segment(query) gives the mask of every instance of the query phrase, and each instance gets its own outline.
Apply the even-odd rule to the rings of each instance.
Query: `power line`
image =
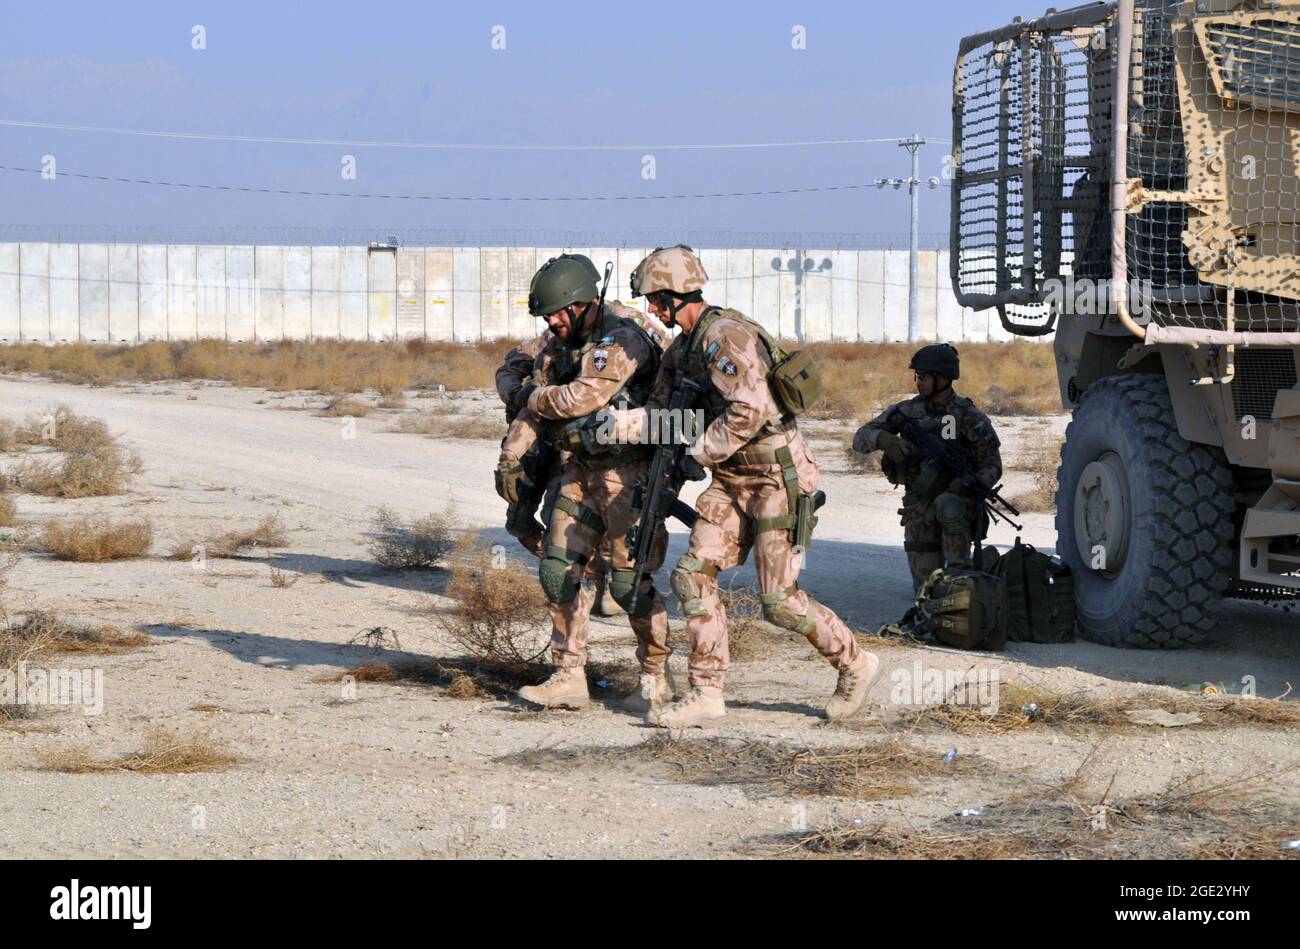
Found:
[[[179,225],[172,223],[132,224],[0,223],[0,242],[262,245],[367,245],[371,240],[397,234],[403,246],[448,247],[517,247],[567,249],[631,248],[640,250],[682,242],[698,249],[734,249],[907,250],[908,233],[797,231],[712,230],[684,225],[672,228],[603,230],[524,227],[493,228],[473,227],[435,227],[376,221],[364,225],[300,224]],[[926,249],[946,249],[950,234],[938,231],[920,236]]]
[[[707,193],[626,195],[510,196],[421,195],[311,191],[156,180],[58,171],[54,177],[66,176],[77,179],[201,190],[299,196],[355,198],[378,200],[407,200],[461,202],[580,202],[653,201],[768,196],[861,190],[874,187],[868,183],[740,192],[717,192]],[[42,169],[0,165],[0,171],[43,174]]]
[[[0,119],[0,126],[74,132],[222,142],[403,149],[483,151],[653,151],[732,150],[814,147],[896,143],[900,138],[848,139],[747,143],[684,144],[641,145],[637,144],[499,144],[477,143],[423,143],[355,140],[270,137],[87,126]],[[948,143],[945,139],[929,138],[933,142]]]

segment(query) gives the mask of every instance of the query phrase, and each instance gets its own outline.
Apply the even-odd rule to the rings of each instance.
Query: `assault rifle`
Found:
[[[627,545],[632,556],[634,573],[632,601],[628,609],[629,616],[634,613],[641,595],[640,585],[648,570],[657,533],[667,517],[673,516],[692,527],[699,515],[677,498],[684,480],[696,480],[686,471],[685,452],[696,432],[690,433],[681,430],[676,423],[695,416],[690,412],[704,389],[679,373],[672,389],[665,417],[674,423],[655,447],[649,466],[638,481],[633,498],[633,520],[627,535]],[[646,419],[647,432],[651,427],[651,418]]]
[[[925,457],[936,463],[959,479],[964,488],[981,503],[982,508],[980,520],[983,526],[988,519],[1006,522],[1018,532],[1022,527],[1011,518],[1020,516],[1018,509],[1000,494],[1001,485],[988,486],[978,477],[976,469],[970,458],[952,440],[943,438],[935,432],[925,429],[915,420],[898,414],[901,420],[899,434]]]

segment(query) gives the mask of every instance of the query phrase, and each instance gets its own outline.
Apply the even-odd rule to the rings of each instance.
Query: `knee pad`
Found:
[[[685,554],[679,561],[670,576],[670,585],[679,602],[682,613],[687,617],[708,615],[718,602],[716,594],[702,599],[698,576],[709,576],[701,572],[708,566],[703,561]]]
[[[640,598],[635,613],[631,608],[634,589],[633,584],[635,576],[635,571],[616,570],[611,572],[609,590],[610,594],[617,603],[633,618],[640,618],[650,615],[654,606],[655,589],[652,585],[649,591],[643,592]]]
[[[947,533],[959,533],[969,529],[969,513],[966,500],[960,496],[949,493],[944,493],[937,498],[934,505],[936,519]]]
[[[796,585],[788,589],[760,595],[763,616],[766,621],[776,626],[793,631],[805,636],[814,631],[816,624],[810,615],[815,602],[808,596],[809,613],[804,615],[796,614],[787,603],[790,594],[798,590]]]
[[[578,594],[580,582],[572,568],[577,561],[571,558],[567,553],[556,548],[549,548],[539,567],[539,579],[544,593],[548,601],[555,605],[566,605],[573,602]]]

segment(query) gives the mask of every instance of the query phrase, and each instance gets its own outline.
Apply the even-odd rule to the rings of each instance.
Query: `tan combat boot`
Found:
[[[658,710],[652,709],[646,718],[649,723],[658,727],[673,729],[682,729],[690,727],[702,727],[725,716],[725,706],[721,689],[716,687],[700,686],[691,688],[682,699],[665,708]]]
[[[833,721],[846,719],[858,713],[864,705],[870,688],[880,673],[880,659],[872,653],[862,652],[854,663],[848,667],[840,670],[837,686],[825,709],[826,718]]]
[[[635,713],[644,715],[655,709],[672,702],[674,695],[674,688],[670,674],[666,669],[658,675],[645,673],[641,674],[638,688],[624,697],[622,703],[624,708]]]
[[[625,612],[623,608],[614,598],[609,590],[610,572],[606,571],[599,574],[596,579],[594,593],[592,612],[601,617],[611,617]]]
[[[564,707],[576,709],[585,708],[590,702],[585,667],[577,666],[556,668],[553,674],[542,684],[523,687],[518,692],[518,697],[527,702],[544,707]]]

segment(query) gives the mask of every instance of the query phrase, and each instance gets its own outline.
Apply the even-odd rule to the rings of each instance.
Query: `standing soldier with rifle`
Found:
[[[877,657],[863,651],[840,617],[799,588],[797,579],[816,518],[818,469],[795,423],[794,414],[816,398],[815,384],[800,392],[799,384],[815,371],[806,361],[803,372],[781,373],[803,354],[786,356],[762,328],[734,310],[708,306],[700,293],[708,278],[694,251],[682,245],[655,251],[640,263],[632,276],[633,296],[647,296],[652,314],[682,331],[667,351],[646,412],[614,412],[622,437],[635,441],[647,425],[658,430],[657,416],[668,407],[702,409],[705,429],[685,459],[713,470],[713,481],[697,501],[699,516],[691,532],[688,551],[672,571],[671,583],[684,614],[691,647],[689,664],[691,689],[679,702],[648,714],[650,723],[674,729],[701,725],[724,716],[723,684],[729,661],[726,618],[716,582],[719,572],[740,565],[753,547],[765,620],[804,635],[839,672],[838,685],[825,710],[829,719],[843,719],[861,710],[880,667]],[[691,474],[656,465],[661,480],[642,484],[635,541],[663,515],[665,508],[654,497],[679,486]]]
[[[961,375],[957,349],[947,344],[934,344],[916,351],[910,363],[918,395],[911,399],[891,406],[856,432],[852,448],[863,455],[879,449],[883,452],[882,469],[891,483],[905,485],[901,514],[905,540],[904,547],[916,592],[938,567],[972,568],[972,543],[983,538],[988,515],[999,516],[988,503],[988,498],[999,503],[1012,514],[1018,513],[1001,499],[996,490],[1002,471],[998,437],[989,419],[968,399],[957,395],[951,384]],[[946,464],[941,446],[947,446],[949,458]]]
[[[666,664],[669,655],[666,605],[649,579],[636,591],[626,544],[634,485],[645,466],[648,451],[644,446],[612,444],[594,437],[603,410],[610,406],[634,407],[643,405],[655,377],[660,356],[658,343],[637,321],[620,316],[604,305],[604,292],[592,274],[590,263],[568,255],[550,260],[534,276],[529,297],[530,313],[545,317],[552,335],[536,362],[535,381],[504,442],[497,473],[499,493],[511,506],[536,487],[522,460],[539,438],[565,454],[559,487],[549,515],[539,578],[550,605],[553,627],[551,650],[555,672],[545,683],[520,689],[519,697],[536,705],[581,708],[590,702],[585,671],[588,615],[593,597],[581,582],[585,570],[604,540],[609,541],[610,593],[626,609],[638,642],[637,655],[642,671],[640,686],[624,703],[640,713],[671,697]],[[665,532],[657,543],[660,564],[667,548]]]

